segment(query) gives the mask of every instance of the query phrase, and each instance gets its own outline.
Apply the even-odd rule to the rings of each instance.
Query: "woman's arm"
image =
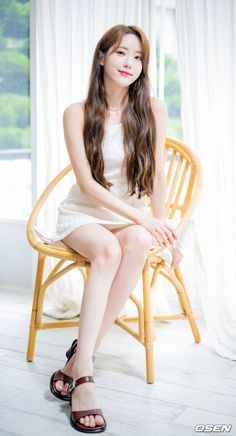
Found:
[[[152,213],[153,217],[154,217],[164,222],[166,215],[165,207],[166,185],[166,180],[164,170],[164,159],[165,141],[167,132],[168,118],[168,113],[167,106],[164,101],[152,97],[152,108],[156,121],[157,140],[156,143],[156,153],[155,158],[156,172],[154,181],[153,192],[150,196],[150,201]]]
[[[167,132],[168,120],[168,111],[167,106],[164,101],[160,100],[161,99],[152,98],[152,106],[156,121],[157,136],[156,151],[155,159],[156,167],[156,172],[154,184],[153,192],[150,196],[150,200],[152,213],[154,217],[160,220],[164,223],[166,216],[165,206],[166,188],[166,180],[164,170],[164,161],[165,141]],[[168,247],[172,254],[172,259],[171,268],[175,268],[182,259],[183,255],[178,247],[171,243]]]
[[[102,206],[139,224],[140,219],[145,217],[145,213],[127,204],[118,198],[94,180],[92,176],[90,165],[88,161],[84,145],[83,135],[84,115],[82,107],[80,103],[74,103],[66,109],[63,116],[64,134],[68,152],[75,175],[78,184],[82,192]]]

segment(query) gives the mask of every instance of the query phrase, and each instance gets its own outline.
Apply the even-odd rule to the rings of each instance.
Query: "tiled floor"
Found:
[[[95,366],[95,376],[98,399],[107,422],[107,435],[126,436],[191,436],[197,434],[194,429],[197,424],[232,424],[231,436],[236,435],[236,363],[216,355],[207,342],[203,321],[198,320],[202,338],[201,344],[194,344],[187,320],[164,323],[156,323],[155,366],[156,380],[154,384],[148,385],[145,380],[145,359],[143,347],[116,325],[111,328],[96,355]],[[1,304],[0,313],[0,371],[1,375],[0,416],[0,435],[44,436],[77,435],[69,423],[69,406],[52,396],[48,387],[50,375],[63,364],[65,350],[76,335],[76,328],[44,330],[38,333],[34,364],[25,361],[28,333],[28,328],[32,296],[26,292],[1,290],[0,295]]]

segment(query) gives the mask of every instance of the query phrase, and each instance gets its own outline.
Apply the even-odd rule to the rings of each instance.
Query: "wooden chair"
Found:
[[[123,317],[116,319],[115,323],[131,335],[145,347],[146,357],[146,373],[147,383],[154,383],[154,365],[153,352],[154,330],[154,320],[171,320],[188,319],[195,342],[200,342],[200,337],[197,325],[193,315],[189,299],[179,266],[172,270],[158,254],[162,248],[158,247],[149,251],[142,273],[143,293],[143,302],[141,303],[136,296],[131,294],[130,298],[137,308],[138,317]],[[33,227],[40,210],[51,192],[64,176],[72,170],[71,165],[67,165],[47,187],[37,202],[28,221],[27,236],[32,247],[38,251],[38,262],[29,334],[27,356],[27,361],[33,361],[37,330],[50,328],[73,327],[79,325],[79,320],[73,320],[49,322],[43,322],[42,317],[44,298],[47,287],[72,269],[78,268],[83,277],[85,283],[90,270],[90,261],[71,249],[46,244],[35,237]],[[202,182],[202,172],[200,163],[194,152],[178,140],[167,137],[165,147],[165,165],[167,185],[166,212],[167,218],[174,218],[178,215],[180,220],[176,230],[179,236],[189,220],[200,194]],[[179,313],[171,315],[153,316],[152,312],[150,291],[157,279],[158,274],[164,276],[175,288],[181,309]],[[47,255],[59,259],[56,265],[43,282],[44,265]],[[137,330],[131,327],[128,322],[137,321]],[[62,266],[66,262],[67,266]]]

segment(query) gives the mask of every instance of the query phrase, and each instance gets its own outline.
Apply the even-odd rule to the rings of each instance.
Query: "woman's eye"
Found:
[[[125,55],[126,53],[122,51],[118,50],[115,52],[118,54]],[[142,59],[142,57],[140,56],[136,56],[135,59],[137,59],[141,61]]]

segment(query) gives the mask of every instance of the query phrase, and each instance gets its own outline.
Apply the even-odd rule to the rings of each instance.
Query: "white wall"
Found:
[[[26,231],[27,222],[24,220],[0,220],[0,260],[1,258],[0,267],[0,288],[14,288],[19,289],[26,288],[31,291],[33,288],[33,251],[27,240]]]

